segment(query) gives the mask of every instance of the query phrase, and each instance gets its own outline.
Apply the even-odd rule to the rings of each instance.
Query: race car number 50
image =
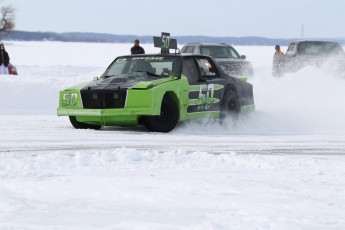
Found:
[[[169,49],[170,40],[170,36],[168,35],[164,35],[166,34],[162,35],[162,48]]]
[[[76,93],[66,94],[67,93],[63,94],[62,103],[63,106],[75,106],[77,103],[77,95]]]

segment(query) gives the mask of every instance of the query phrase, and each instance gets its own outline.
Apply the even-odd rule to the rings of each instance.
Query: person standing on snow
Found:
[[[131,49],[131,54],[145,54],[145,53],[144,49],[138,44],[140,43],[138,39],[137,38],[134,42],[134,45]]]
[[[284,55],[284,51],[283,53],[280,49],[280,47],[281,46],[277,45],[275,47],[275,54],[273,55]]]
[[[285,57],[284,52],[281,51],[279,45],[276,45],[275,48],[275,52],[273,58],[273,62],[272,75],[275,77],[281,77],[284,75],[285,67]]]
[[[4,44],[1,43],[0,46],[0,74],[9,74],[8,66],[9,64],[9,56],[5,49]]]

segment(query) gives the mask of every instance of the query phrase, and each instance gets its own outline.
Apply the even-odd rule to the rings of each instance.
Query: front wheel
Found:
[[[142,122],[145,127],[150,131],[157,132],[169,132],[174,129],[178,122],[179,116],[178,106],[177,106],[175,102],[170,96],[166,95],[165,95],[162,102],[160,115],[156,116],[143,116],[142,118]]]
[[[69,119],[72,125],[75,129],[93,129],[97,130],[101,128],[101,126],[99,125],[93,125],[80,122],[78,122],[75,116],[69,116]]]

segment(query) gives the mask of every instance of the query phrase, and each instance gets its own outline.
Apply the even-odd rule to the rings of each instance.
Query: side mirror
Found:
[[[240,59],[244,59],[242,60],[246,59],[246,55],[242,55],[241,54]]]

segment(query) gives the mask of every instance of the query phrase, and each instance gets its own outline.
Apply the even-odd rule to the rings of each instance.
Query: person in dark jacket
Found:
[[[134,42],[134,45],[131,49],[131,54],[145,54],[145,53],[144,49],[138,44],[140,43],[138,39],[137,38]]]
[[[5,49],[4,44],[1,43],[0,46],[0,74],[9,74],[8,66],[9,64],[9,56]]]

